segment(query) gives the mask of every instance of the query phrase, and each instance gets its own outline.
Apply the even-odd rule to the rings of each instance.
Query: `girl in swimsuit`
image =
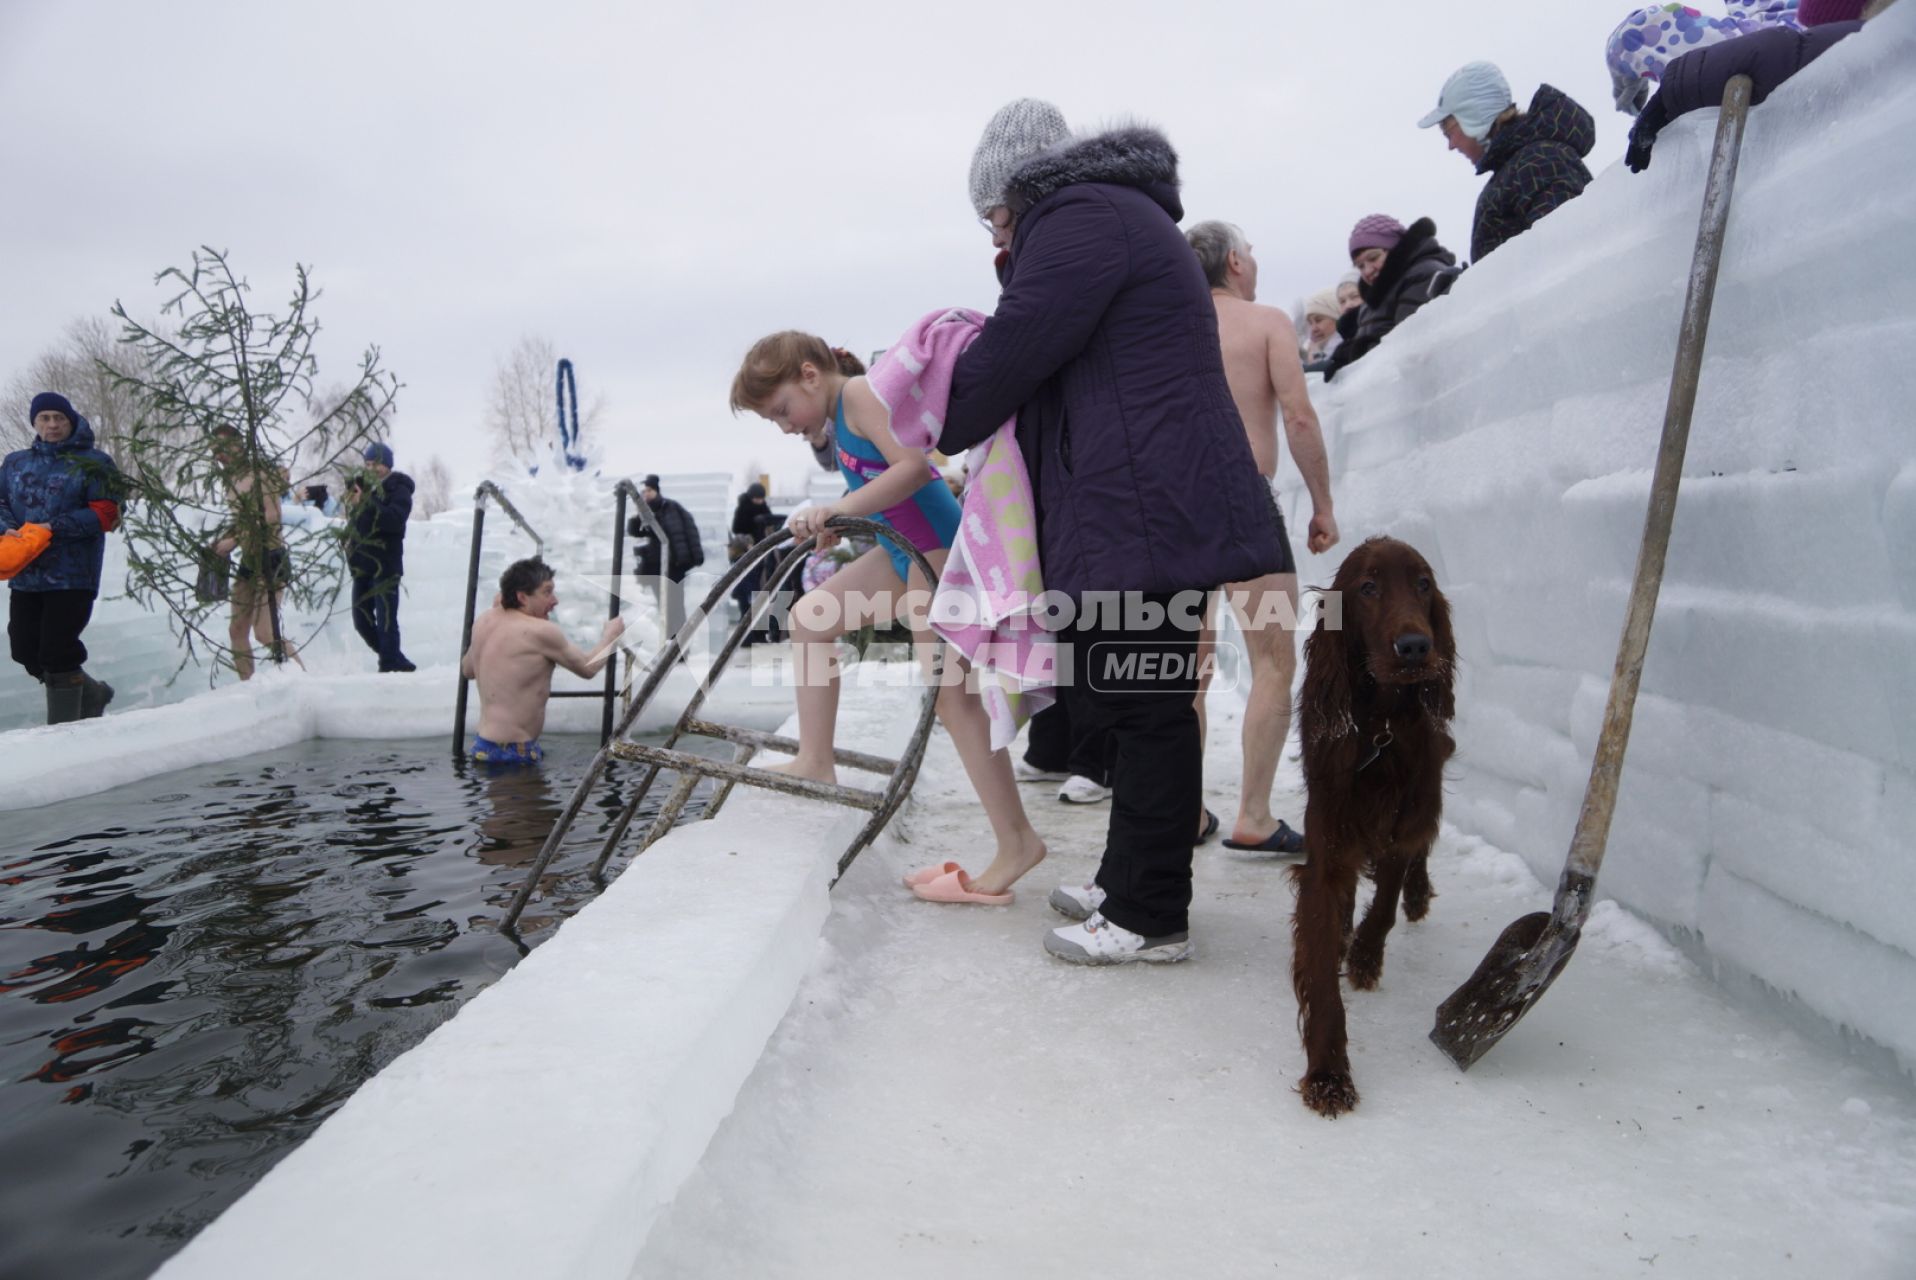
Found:
[[[888,524],[920,551],[936,573],[942,570],[960,523],[960,506],[924,451],[896,441],[888,411],[869,387],[857,358],[809,334],[789,330],[763,339],[750,350],[732,386],[731,408],[756,412],[787,434],[803,436],[816,451],[833,442],[850,491],[836,503],[799,510],[787,522],[799,540],[818,533],[824,546],[836,540],[824,525],[833,516],[856,516]],[[791,612],[800,750],[783,772],[828,783],[836,781],[833,751],[838,698],[837,645],[839,637],[868,623],[908,622],[922,658],[928,659],[933,641],[926,618],[932,587],[904,552],[883,541],[801,598]],[[991,751],[989,718],[980,698],[965,687],[960,668],[947,675],[936,706],[994,830],[997,857],[980,876],[964,879],[966,900],[1010,901],[1009,886],[1045,857],[1046,848],[1025,815],[1007,752]]]

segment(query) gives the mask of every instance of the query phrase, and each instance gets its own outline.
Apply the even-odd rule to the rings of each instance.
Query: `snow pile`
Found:
[[[1901,905],[1916,894],[1907,833],[1916,823],[1916,458],[1907,423],[1916,370],[1904,356],[1916,338],[1916,256],[1905,246],[1916,203],[1916,5],[1893,9],[1779,90],[1750,116],[1667,571],[1601,887],[1729,974],[1747,974],[1916,1064],[1916,926]],[[1582,196],[1491,257],[1314,399],[1327,428],[1343,547],[1300,564],[1303,582],[1324,584],[1357,539],[1386,532],[1415,543],[1434,564],[1454,607],[1463,664],[1457,757],[1446,813],[1462,830],[1519,853],[1546,883],[1555,884],[1576,818],[1603,709],[1639,540],[1717,112],[1688,117],[1665,131],[1644,175],[1612,165]],[[1309,500],[1293,478],[1284,502],[1294,530],[1304,528]]]
[[[542,556],[560,572],[558,621],[582,644],[596,637],[609,605],[615,477],[582,474],[563,467],[542,467],[539,476],[494,477],[509,499],[546,541]],[[110,719],[132,710],[180,701],[208,689],[208,667],[201,659],[173,678],[186,653],[163,614],[148,612],[122,595],[127,560],[123,537],[108,537],[102,594],[84,638],[90,652],[87,669],[116,688]],[[471,494],[461,507],[408,525],[400,616],[403,647],[415,664],[453,666],[459,653],[472,525]],[[374,671],[375,657],[352,629],[349,583],[343,582],[330,614],[290,610],[286,631],[302,646],[302,660],[314,675],[349,675]],[[477,608],[488,608],[504,567],[539,550],[495,502],[487,506]],[[634,579],[635,557],[627,538],[622,592],[630,642],[650,653],[658,644],[658,612],[651,593]],[[11,666],[0,678],[0,730],[44,724],[44,691]],[[700,599],[724,567],[723,541],[714,546],[707,536],[708,567],[687,579],[688,601]],[[287,520],[324,522],[315,512],[287,505]],[[225,636],[223,610],[208,625],[215,636]],[[239,683],[231,671],[219,671],[216,688]],[[557,688],[584,687],[562,673]],[[711,493],[700,490],[705,507],[712,503]],[[375,728],[362,736],[388,736]],[[255,659],[270,667],[259,648]]]
[[[0,775],[0,813],[95,794],[140,779],[289,746],[309,738],[382,739],[445,736],[450,748],[455,712],[457,669],[448,663],[406,675],[311,676],[295,672],[264,671],[251,682],[233,684],[183,702],[147,708],[72,725],[18,730],[8,735],[9,765]],[[790,687],[743,669],[715,686],[706,706],[720,721],[761,725],[777,723],[791,709]],[[697,683],[692,670],[674,670],[633,727],[640,734],[660,732],[672,724]],[[547,733],[599,734],[603,702],[569,698],[548,704]],[[477,725],[478,701],[474,693],[468,707],[467,738]]]
[[[301,651],[305,668],[278,669],[261,657],[257,678],[245,683],[223,670],[209,692],[205,667],[193,665],[169,683],[185,652],[162,618],[121,599],[102,599],[85,637],[92,652],[87,669],[116,686],[116,699],[105,719],[47,728],[42,691],[14,667],[0,681],[0,724],[19,747],[0,783],[0,812],[96,793],[136,779],[289,745],[309,737],[376,739],[452,735],[473,513],[469,507],[410,524],[400,621],[405,651],[421,668],[409,675],[377,675],[373,656],[351,628],[346,585],[335,616]],[[541,555],[559,571],[557,620],[582,648],[593,645],[608,613],[614,480],[551,466],[504,487],[511,501],[545,540]],[[778,720],[790,707],[790,690],[740,668],[716,686],[713,713],[765,723]],[[488,608],[505,565],[539,549],[495,503],[488,505],[476,609]],[[651,593],[634,578],[629,544],[621,592],[628,650],[642,660],[659,646],[658,610]],[[555,699],[548,708],[548,732],[598,733],[604,703],[590,699]],[[674,720],[695,682],[690,668],[674,671],[636,728],[652,733]],[[110,537],[105,581],[118,582],[124,574],[124,543]],[[586,682],[560,671],[554,690],[601,690],[604,679]],[[287,633],[302,637],[322,619],[293,612]],[[714,579],[708,572],[688,579],[688,599],[696,603]],[[477,724],[477,691],[469,703],[468,732]]]

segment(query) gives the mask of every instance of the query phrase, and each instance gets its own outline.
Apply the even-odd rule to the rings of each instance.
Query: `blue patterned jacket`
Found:
[[[93,430],[85,417],[78,416],[69,438],[53,446],[36,438],[30,447],[10,453],[0,465],[0,531],[12,530],[30,522],[51,527],[51,545],[7,584],[15,591],[85,590],[99,593],[106,532],[100,514],[87,504],[94,501],[121,502],[121,476],[111,457],[94,446]]]

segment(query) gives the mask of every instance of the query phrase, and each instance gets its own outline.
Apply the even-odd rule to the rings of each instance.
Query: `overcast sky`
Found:
[[[394,439],[402,470],[441,454],[464,485],[481,474],[485,407],[495,365],[522,334],[545,335],[576,365],[582,399],[606,402],[600,440],[608,466],[624,472],[759,469],[798,478],[807,456],[756,418],[732,419],[725,398],[738,358],[761,334],[803,327],[862,353],[885,345],[923,311],[961,303],[989,311],[996,294],[988,240],[966,198],[968,161],[984,122],[1006,99],[1045,96],[1079,129],[1130,116],[1162,127],[1180,152],[1187,223],[1217,216],[1244,226],[1261,260],[1262,300],[1286,308],[1345,272],[1349,226],[1368,212],[1434,217],[1441,241],[1464,257],[1479,180],[1436,131],[1414,128],[1452,69],[1477,57],[1500,63],[1521,103],[1545,80],[1582,102],[1599,121],[1594,173],[1621,156],[1628,122],[1610,106],[1603,42],[1631,5],[1590,0],[1486,8],[1461,4],[1240,2],[953,5],[509,4],[400,0],[292,5],[0,0],[0,280],[0,378],[19,369],[79,316],[103,315],[116,298],[149,317],[162,300],[151,279],[205,242],[228,250],[268,310],[284,303],[295,261],[310,265],[320,288],[322,377],[349,377],[359,349],[374,342],[403,383]]]

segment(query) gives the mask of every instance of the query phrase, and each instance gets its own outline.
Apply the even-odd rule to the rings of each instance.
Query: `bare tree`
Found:
[[[356,390],[336,380],[305,398],[305,420],[296,429],[290,456],[283,462],[293,491],[312,484],[326,484],[331,492],[343,497],[351,477],[364,469],[363,450],[368,444],[390,440],[392,425],[392,409],[389,404],[367,428],[363,437],[344,438],[330,427]]]
[[[66,396],[92,424],[97,444],[133,475],[125,444],[138,418],[140,401],[120,382],[109,365],[122,365],[143,375],[152,371],[141,364],[145,352],[122,348],[105,318],[87,317],[72,321],[55,346],[46,349],[6,382],[5,403],[19,406],[19,413],[4,416],[22,429],[22,440],[32,435],[26,425],[25,410],[33,395],[50,389]],[[146,465],[165,462],[163,455],[144,460]]]
[[[503,467],[536,465],[558,441],[556,375],[559,357],[553,341],[540,335],[524,335],[495,366],[493,388],[487,411],[487,426],[493,465]],[[594,429],[603,416],[604,398],[595,396],[581,412],[581,431]]]
[[[417,518],[425,519],[451,508],[452,478],[449,467],[440,456],[435,453],[416,477],[416,488],[412,511]]]

